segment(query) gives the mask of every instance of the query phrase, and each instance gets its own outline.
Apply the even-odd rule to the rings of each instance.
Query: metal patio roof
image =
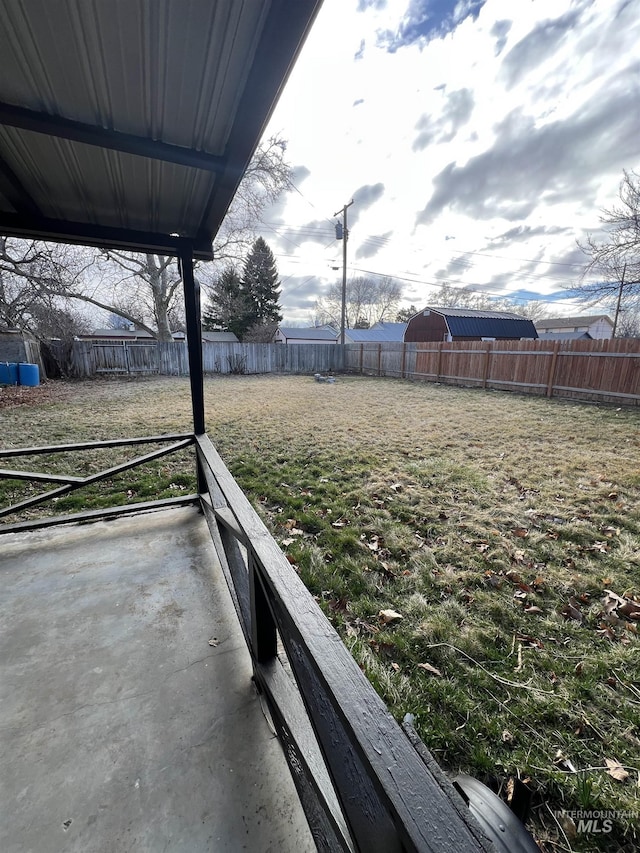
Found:
[[[195,257],[210,257],[212,239],[220,225],[322,0],[34,0],[4,0],[0,20],[0,233],[176,254],[187,239],[193,246]]]

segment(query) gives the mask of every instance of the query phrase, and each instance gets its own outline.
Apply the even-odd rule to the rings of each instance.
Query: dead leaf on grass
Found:
[[[616,636],[615,632],[612,627],[605,623],[601,623],[599,629],[596,630],[596,634],[597,634],[604,638],[608,639],[612,642],[616,640]]]
[[[513,583],[516,584],[522,584],[523,580],[521,576],[514,570],[509,570],[505,573],[505,577]],[[520,552],[523,553],[525,552]]]
[[[554,760],[554,764],[560,768],[575,773],[576,769],[571,760],[561,751],[563,750],[558,749]]]
[[[428,663],[420,663],[416,666],[433,675],[441,677],[442,675],[441,671],[437,668]]]
[[[530,606],[528,606],[524,608],[524,612],[531,615],[536,614],[543,614],[543,610],[540,608],[534,605]]]
[[[512,744],[514,741],[514,736],[509,730],[505,729],[502,733],[501,738],[503,743],[508,744]]]
[[[398,612],[391,609],[384,609],[379,611],[378,616],[379,620],[385,625],[392,624],[403,619],[403,616]]]
[[[633,600],[628,600],[625,604],[618,608],[618,612],[621,613],[629,619],[634,620],[640,620],[640,603]]]
[[[580,610],[576,599],[572,597],[563,607],[560,612],[567,619],[571,619],[582,622],[583,618],[583,615]]]
[[[518,642],[527,646],[543,649],[545,645],[539,640],[529,635],[526,635],[521,633],[517,633],[516,638]]]
[[[528,537],[529,533],[529,529],[522,527],[517,527],[512,530],[513,535],[519,538],[524,538]]]
[[[605,758],[605,763],[607,766],[607,774],[618,781],[623,782],[629,777],[629,774],[619,762],[611,759]]]

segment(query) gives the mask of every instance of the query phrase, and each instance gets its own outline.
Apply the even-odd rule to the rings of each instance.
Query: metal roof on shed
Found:
[[[531,320],[523,319],[514,319],[510,317],[493,318],[485,317],[463,317],[448,316],[446,320],[450,333],[454,337],[489,337],[513,339],[524,338],[537,338],[537,333]]]
[[[486,319],[524,319],[522,316],[512,312],[450,307],[430,307],[430,306],[417,313],[421,314],[430,311],[449,317],[483,318]]]
[[[192,242],[196,256],[210,257],[212,242],[322,0],[152,0],[4,0],[0,20],[0,233],[175,253],[180,239]]]

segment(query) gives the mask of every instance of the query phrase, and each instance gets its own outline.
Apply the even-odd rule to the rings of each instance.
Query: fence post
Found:
[[[482,388],[486,390],[489,370],[489,366],[492,347],[492,343],[489,342],[486,349],[483,374],[483,379]]]
[[[406,345],[404,342],[402,345],[402,349],[401,372],[401,378],[403,379],[405,378],[406,358]]]
[[[362,376],[363,370],[363,352],[364,344],[362,343],[360,344],[359,363],[359,372]]]
[[[555,375],[560,341],[555,341],[553,345],[553,351],[551,359],[548,377],[546,394],[547,398],[552,397],[553,391],[553,386]]]
[[[440,381],[441,363],[441,359],[443,342],[438,342],[438,353],[437,358],[436,375],[435,379],[436,383]]]
[[[380,342],[378,345],[377,367],[377,371],[378,377],[381,377],[381,359],[382,345]]]

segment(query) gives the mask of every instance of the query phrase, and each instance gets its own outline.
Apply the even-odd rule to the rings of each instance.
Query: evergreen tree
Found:
[[[208,293],[211,303],[208,309],[203,312],[202,321],[202,326],[205,331],[231,331],[241,340],[251,321],[250,314],[251,308],[243,294],[242,281],[237,271],[230,264],[223,271],[209,289]]]
[[[242,292],[249,308],[249,314],[246,328],[282,322],[282,316],[278,302],[280,297],[278,274],[273,253],[263,238],[259,236],[253,244],[245,262],[242,280]]]

